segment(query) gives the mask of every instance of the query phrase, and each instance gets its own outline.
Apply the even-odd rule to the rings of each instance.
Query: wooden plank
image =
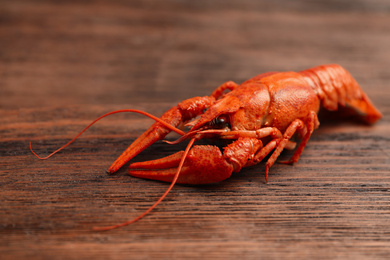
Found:
[[[101,258],[124,259],[210,258],[289,259],[386,259],[390,252],[390,165],[388,84],[390,7],[387,1],[361,1],[352,5],[340,2],[330,6],[329,2],[281,1],[277,3],[246,1],[224,1],[224,5],[213,1],[180,2],[134,1],[129,2],[117,1],[55,2],[43,1],[9,1],[0,7],[0,185],[0,252],[3,259],[29,258],[38,259]],[[202,186],[177,185],[159,207],[143,220],[129,227],[107,232],[92,232],[91,227],[121,223],[136,216],[155,202],[169,185],[163,183],[129,177],[125,166],[117,175],[109,176],[104,172],[121,152],[151,124],[152,120],[137,115],[123,114],[102,120],[71,146],[48,160],[39,161],[28,150],[29,140],[40,155],[45,155],[64,144],[94,118],[109,111],[125,108],[135,108],[159,115],[181,100],[198,95],[208,95],[217,86],[227,80],[241,82],[259,73],[276,70],[299,70],[326,63],[340,63],[352,73],[385,116],[376,126],[361,125],[347,120],[321,118],[321,126],[314,134],[298,163],[293,166],[277,164],[272,167],[269,182],[264,184],[264,163],[241,171],[222,183]],[[164,156],[185,148],[183,144],[172,146],[159,142],[134,159],[141,161]],[[282,160],[291,157],[291,152],[282,153]]]

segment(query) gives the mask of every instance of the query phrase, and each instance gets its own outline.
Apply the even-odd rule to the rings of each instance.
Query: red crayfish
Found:
[[[100,117],[93,122],[70,142],[45,158],[47,158],[71,143],[94,122],[110,114],[122,112],[135,112],[144,114],[157,120],[152,126],[129,146],[111,166],[108,170],[110,174],[114,173],[127,162],[156,141],[163,139],[169,132],[174,131],[182,136],[171,144],[190,139],[186,149],[167,157],[151,161],[131,163],[129,167],[130,175],[143,178],[171,182],[170,186],[161,198],[145,212],[135,219],[118,225],[95,229],[106,230],[127,225],[140,219],[154,208],[168,193],[176,182],[186,184],[205,184],[223,181],[231,176],[232,172],[239,172],[241,168],[257,164],[270,154],[266,163],[265,178],[267,182],[269,169],[275,162],[284,149],[295,149],[297,144],[290,139],[296,134],[302,139],[290,160],[284,163],[291,164],[297,162],[312,133],[319,126],[318,115],[320,106],[326,110],[334,111],[342,109],[352,111],[366,123],[373,124],[382,117],[381,113],[377,110],[349,72],[339,65],[323,65],[299,72],[267,72],[250,79],[239,85],[231,81],[222,84],[209,96],[190,98],[173,107],[162,115],[160,119],[141,111],[129,109],[111,112]],[[205,145],[191,146],[200,138],[214,138],[230,140],[229,144],[221,151],[217,146]],[[183,125],[190,128],[185,133],[176,127]]]

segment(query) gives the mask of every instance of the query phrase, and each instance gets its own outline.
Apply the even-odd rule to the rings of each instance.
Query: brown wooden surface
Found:
[[[387,0],[337,1],[68,1],[13,1],[2,1],[0,6],[0,254],[2,259],[60,259],[107,258],[111,259],[190,258],[298,259],[358,259],[385,258],[390,255],[390,149],[389,141],[390,53],[390,4]],[[92,232],[90,227],[120,223],[132,218],[150,206],[167,189],[167,184],[129,177],[125,166],[117,175],[107,177],[105,170],[126,147],[151,124],[151,120],[138,115],[116,115],[102,121],[91,129],[72,146],[47,161],[36,160],[27,147],[31,140],[35,150],[43,156],[65,143],[93,119],[108,111],[124,108],[137,108],[158,115],[181,100],[198,95],[207,95],[218,85],[228,80],[241,82],[259,73],[275,70],[300,70],[325,63],[339,63],[351,72],[385,116],[379,123],[371,127],[341,120],[324,120],[309,142],[299,162],[294,166],[276,164],[271,169],[269,184],[264,183],[264,164],[244,170],[220,184],[196,187],[177,185],[161,205],[143,220],[129,227],[107,232]],[[184,147],[158,143],[135,159],[142,160],[164,156]],[[289,153],[284,153],[281,158],[288,158]]]

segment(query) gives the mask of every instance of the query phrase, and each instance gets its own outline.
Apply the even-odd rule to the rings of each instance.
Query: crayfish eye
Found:
[[[221,115],[217,117],[210,123],[213,125],[219,127],[225,127],[229,122],[229,117],[226,115]]]

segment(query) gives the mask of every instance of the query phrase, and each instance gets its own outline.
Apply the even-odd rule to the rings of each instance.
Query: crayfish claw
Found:
[[[154,118],[157,121],[145,132],[130,145],[108,169],[108,173],[110,174],[114,173],[127,162],[158,140],[162,140],[166,135],[172,131],[175,131],[186,138],[190,137],[181,130],[176,128],[179,126],[201,114],[203,110],[209,107],[215,100],[213,97],[206,96],[204,97],[196,97],[185,100],[170,109],[163,114],[160,119]]]
[[[171,125],[174,129],[181,122],[182,118],[181,112],[176,106],[165,112],[161,119],[163,121],[167,124],[163,124],[160,122],[156,122],[146,131],[133,142],[116,160],[110,167],[107,172],[110,174],[114,173],[120,168],[127,162],[158,140],[162,140],[171,130],[171,128],[168,128],[167,125]]]
[[[207,184],[219,182],[229,178],[233,171],[233,166],[229,163],[226,160],[217,146],[199,145],[193,147],[189,152],[186,158],[178,179],[176,183],[189,184]],[[183,155],[183,150],[172,155],[159,159],[150,161],[133,163],[129,167],[129,174],[133,176],[143,178],[169,182],[173,181],[178,166]]]

